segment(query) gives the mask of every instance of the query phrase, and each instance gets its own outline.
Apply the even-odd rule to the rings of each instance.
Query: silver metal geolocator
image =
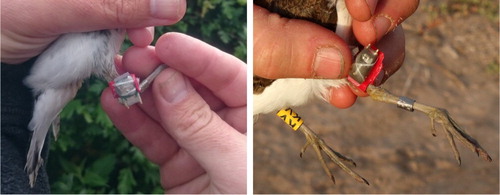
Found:
[[[375,64],[378,58],[379,54],[379,50],[377,49],[372,48],[370,44],[362,50],[357,54],[354,62],[352,65],[351,70],[349,74],[353,79],[360,83],[364,82],[370,71]]]
[[[133,74],[127,73],[121,75],[113,80],[114,81],[109,82],[109,86],[111,87],[114,97],[118,99],[120,103],[126,106],[127,108],[137,103],[141,103],[142,105],[142,100],[140,94],[141,93],[146,90],[153,81],[159,74],[162,70],[166,68],[166,65],[161,65],[155,69],[146,79],[139,83],[140,79]]]

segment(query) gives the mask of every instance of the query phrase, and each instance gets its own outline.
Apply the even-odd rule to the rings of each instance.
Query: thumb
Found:
[[[351,53],[346,43],[332,31],[308,21],[282,18],[275,14],[271,13],[264,8],[254,5],[254,74],[261,77],[273,79],[278,78],[328,78],[333,79],[346,77],[351,64]]]
[[[134,28],[159,25],[165,25],[172,24],[181,19],[185,12],[186,8],[186,4],[185,0],[160,0],[138,1],[108,1],[104,0],[96,1],[81,0],[69,1],[62,1],[39,0],[35,1],[12,1],[2,2],[9,5],[2,5],[2,10],[8,13],[2,13],[2,16],[12,16],[18,18],[14,20],[6,20],[6,22],[13,21],[13,25],[22,26],[32,26],[33,32],[23,32],[30,34],[39,33],[47,35],[56,35],[68,32],[78,32],[117,28]]]
[[[41,53],[53,41],[60,35],[69,32],[85,32],[105,29],[128,28],[140,28],[150,26],[173,24],[182,18],[186,10],[186,4],[185,0],[141,0],[135,1],[83,0],[63,1],[38,0],[34,1],[2,1],[1,9],[2,27],[2,61],[11,64],[17,64],[25,61]],[[149,44],[151,37],[145,40],[137,39],[137,34],[129,36],[135,44],[142,46]],[[146,33],[139,33],[143,35]]]
[[[234,179],[227,178],[227,175],[235,175],[239,176],[246,175],[246,136],[240,133],[224,121],[215,113],[211,110],[209,106],[197,92],[193,88],[188,79],[179,72],[169,67],[161,73],[155,80],[153,84],[153,94],[160,117],[160,123],[172,137],[176,140],[180,147],[184,148],[207,172],[214,181],[222,181],[221,185],[235,185],[243,187],[235,189],[244,189],[245,183],[239,183],[238,179]]]

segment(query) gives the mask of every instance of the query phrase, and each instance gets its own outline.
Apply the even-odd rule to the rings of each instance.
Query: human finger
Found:
[[[18,1],[7,1],[2,3],[2,28],[20,28],[24,26],[32,26],[23,33],[35,35],[39,34],[46,35],[57,35],[68,32],[80,32],[97,30],[101,29],[124,28],[135,28],[159,25],[167,25],[175,23],[180,20],[185,13],[186,8],[186,4],[185,0],[161,0],[139,1],[90,1],[86,0],[64,1],[55,2],[48,0],[38,0],[36,1],[24,0]]]
[[[127,49],[123,55],[122,63],[125,70],[129,72],[133,73],[140,77],[145,78],[158,67],[158,65],[162,63],[160,59],[157,57],[154,46],[140,47],[132,46]]]
[[[168,188],[165,193],[174,194],[223,194],[217,190],[213,190],[211,181],[213,180],[207,175],[209,174],[203,174],[196,178],[195,178],[187,183],[186,183],[172,187],[173,188]]]
[[[384,66],[382,74],[384,74],[382,80],[374,85],[379,85],[383,83],[393,74],[397,71],[402,64],[404,60],[405,53],[405,49],[404,32],[401,26],[398,26],[394,31],[389,33],[381,40],[376,44],[377,48],[384,52],[385,57],[383,62]],[[354,104],[358,96],[363,97],[368,96],[368,94],[357,89],[350,85],[348,86],[343,86],[330,89],[328,98],[326,98],[330,103],[338,108],[348,108]]]
[[[139,28],[127,29],[127,34],[129,39],[133,44],[134,46],[141,47],[145,47],[151,44],[154,38],[154,27],[148,27],[144,28]]]
[[[197,81],[193,79],[189,78],[189,81],[193,87],[196,91],[210,107],[210,109],[219,115],[223,120],[236,129],[242,133],[246,133],[246,106],[236,107],[229,107],[222,101],[216,96],[212,92],[212,91]]]
[[[114,100],[108,88],[103,93],[101,100],[104,109],[115,125],[126,138],[143,152],[146,157],[154,163],[160,166],[161,179],[165,189],[184,183],[204,173],[204,171],[194,159],[181,148],[177,145],[176,141],[172,139],[158,123],[137,107],[131,107],[128,109]]]
[[[137,107],[131,107],[129,109],[118,103],[112,94],[109,88],[104,90],[101,96],[101,106],[111,119],[113,123],[128,140],[142,151],[148,159],[157,164],[161,164],[173,156],[179,149],[179,147],[173,139],[164,131],[162,126],[151,118],[140,109]]]
[[[212,91],[201,83],[197,81],[194,79],[190,78],[189,81],[198,94],[205,100],[210,107],[210,109],[216,112],[220,111],[222,109],[227,108],[227,107],[222,100],[221,100],[216,96],[214,95]]]
[[[214,111],[222,118],[232,126],[242,132],[246,132],[246,122],[239,119],[244,118],[244,112],[247,110],[240,108],[229,108],[216,96],[212,92],[212,91],[194,79],[190,79],[190,83],[194,87],[196,91],[210,107],[210,109]],[[132,46],[125,52],[122,63],[126,71],[133,73],[142,78],[147,77],[161,62],[156,55],[155,48],[151,46],[144,48]],[[137,105],[146,113],[155,120],[159,121],[158,113],[152,97],[151,90],[150,88],[141,94],[144,103]]]
[[[122,65],[124,72],[128,72],[134,74],[138,77],[143,79],[147,77],[161,62],[156,56],[155,51],[153,46],[142,47],[132,46],[125,51],[122,61]],[[160,121],[158,114],[156,107],[155,108],[153,97],[152,99],[151,89],[145,89],[141,94],[142,104],[131,105],[133,107],[137,106],[139,107],[152,118],[156,121]]]
[[[345,1],[346,6],[350,14],[353,18],[355,20],[363,22],[369,20],[372,16],[376,7],[377,3],[378,0],[348,0],[350,1]]]
[[[418,6],[419,2],[418,0],[409,0],[405,1],[395,0],[379,0],[376,8],[374,13],[371,18],[371,19],[363,22],[354,20],[353,23],[353,31],[358,41],[365,46],[371,43],[375,43],[388,33],[392,31],[407,18],[414,13]]]
[[[35,1],[25,0],[20,0],[16,1],[8,1],[2,2],[2,9],[1,13],[2,23],[2,62],[10,64],[16,64],[21,63],[43,52],[51,42],[58,38],[59,35],[72,32],[85,32],[105,29],[128,28],[139,28],[148,26],[167,25],[175,23],[181,19],[185,13],[186,8],[186,4],[185,0],[161,0],[139,1],[107,1],[103,0],[97,1],[80,0],[68,1],[61,1],[39,0]]]
[[[277,14],[272,13],[261,7],[254,5],[254,74],[261,77],[273,79],[280,78],[329,78],[331,79],[344,78],[350,68],[351,60],[351,53],[346,43],[332,31],[308,21],[282,18]]]
[[[144,47],[140,47],[132,46],[125,52],[123,62],[124,69],[128,72],[133,73],[140,78],[145,78],[158,67],[158,65],[163,63],[158,58],[156,55],[155,48],[152,46]],[[210,106],[212,110],[217,111],[227,106],[207,88],[194,79],[190,79],[190,81],[196,90]],[[152,96],[150,92],[152,90],[148,89],[141,94],[144,103],[137,105],[140,107],[153,118],[158,121],[159,120],[157,110],[153,102]]]
[[[118,54],[118,56],[117,54],[114,58],[114,61],[115,67],[118,73],[120,74],[124,73],[123,65],[122,62],[123,56]]]
[[[223,52],[218,49],[199,40],[180,33],[168,33],[161,36],[156,43],[156,52],[158,57],[162,62],[204,85],[208,88],[221,100],[229,107],[236,107],[246,105],[246,71],[247,65],[240,60],[233,56]]]
[[[160,174],[162,187],[168,191],[173,188],[180,185],[188,182],[205,173],[205,171],[193,157],[183,149],[180,149],[176,156],[173,157],[167,161],[160,165]]]
[[[384,83],[385,81],[401,67],[404,61],[405,55],[405,40],[404,31],[402,25],[400,25],[393,31],[389,33],[385,36],[377,43],[377,47],[384,52],[385,56],[384,61],[384,76],[381,83],[377,83],[377,85]]]
[[[232,127],[239,131],[240,133],[245,134],[247,133],[247,126],[246,115],[247,107],[245,106],[246,107],[231,108],[227,108],[217,111],[217,114]]]
[[[346,85],[347,86],[345,86],[336,87],[329,89],[328,97],[324,98],[332,105],[338,108],[342,109],[351,107],[355,102],[357,98],[357,97],[353,92],[350,87]]]
[[[246,189],[246,180],[236,179],[242,176],[246,177],[246,136],[237,131],[216,115],[194,90],[186,78],[179,71],[169,68],[160,73],[153,85],[153,91],[156,105],[162,120],[162,125],[177,142],[187,152],[204,168],[214,184],[228,187],[230,189]]]

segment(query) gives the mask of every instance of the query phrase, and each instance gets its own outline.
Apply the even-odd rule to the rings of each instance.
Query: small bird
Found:
[[[83,81],[93,75],[104,79],[110,81],[118,76],[114,63],[114,57],[118,53],[124,38],[124,30],[118,29],[112,30],[102,30],[89,32],[71,33],[63,34],[46,49],[36,60],[29,74],[24,81],[25,85],[31,88],[36,99],[34,107],[33,116],[28,127],[33,132],[25,166],[25,170],[29,177],[29,183],[31,187],[34,187],[39,168],[43,165],[43,160],[41,154],[45,139],[51,125],[53,133],[56,138],[59,130],[59,114],[66,104],[74,98]]]
[[[487,161],[492,160],[486,151],[453,120],[445,109],[424,105],[406,97],[395,96],[386,90],[373,84],[378,78],[384,53],[368,45],[363,50],[358,51],[359,44],[353,39],[351,24],[352,20],[345,4],[345,0],[255,0],[254,3],[284,17],[307,20],[318,24],[333,31],[351,45],[353,53],[357,53],[351,70],[347,79],[300,79],[296,78],[274,79],[262,78],[254,74],[253,81],[253,110],[255,119],[260,114],[274,112],[295,130],[299,130],[306,136],[306,142],[300,153],[301,157],[308,146],[313,147],[323,168],[334,184],[335,180],[323,157],[322,152],[326,154],[334,163],[358,181],[369,185],[368,181],[343,163],[346,162],[355,166],[354,161],[344,156],[331,148],[315,133],[308,127],[298,114],[292,111],[291,107],[302,105],[315,98],[327,100],[329,89],[346,85],[350,85],[368,93],[373,100],[394,104],[401,108],[411,111],[417,110],[423,112],[430,118],[432,133],[435,137],[435,122],[442,124],[443,128],[454,153],[455,158],[460,165],[461,161],[460,156],[455,144],[454,137],[467,147]]]

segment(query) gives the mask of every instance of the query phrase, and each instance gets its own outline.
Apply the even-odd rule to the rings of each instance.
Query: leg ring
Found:
[[[397,107],[401,108],[408,111],[413,112],[414,110],[414,108],[413,108],[415,100],[412,99],[404,96],[400,96],[398,101],[397,103]]]

